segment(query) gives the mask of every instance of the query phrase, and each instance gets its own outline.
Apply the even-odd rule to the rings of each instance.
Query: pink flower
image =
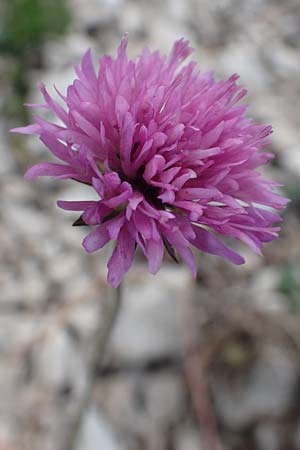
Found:
[[[244,258],[220,241],[218,235],[233,237],[243,241],[260,255],[263,243],[276,239],[280,227],[272,225],[282,219],[266,206],[281,210],[288,200],[273,192],[276,183],[267,180],[255,169],[267,162],[273,155],[261,151],[269,142],[270,126],[254,124],[251,119],[245,116],[246,106],[237,104],[247,91],[236,84],[238,76],[234,75],[224,81],[215,81],[211,73],[200,73],[194,61],[178,68],[192,51],[186,40],[176,41],[169,57],[163,56],[158,51],[151,53],[146,47],[136,60],[128,60],[126,52],[127,39],[125,35],[120,45],[116,59],[106,56],[101,59],[99,70],[95,73],[90,51],[85,54],[80,67],[75,67],[77,77],[64,96],[57,92],[66,104],[65,110],[49,95],[44,85],[40,88],[45,101],[44,107],[53,111],[60,120],[62,125],[52,124],[39,116],[34,116],[35,124],[13,130],[25,134],[38,134],[41,140],[62,163],[40,163],[29,169],[25,176],[29,179],[44,175],[62,179],[69,178],[90,185],[99,195],[98,201],[57,202],[62,209],[82,212],[75,225],[89,225],[95,228],[84,238],[83,245],[87,252],[94,252],[113,239],[117,242],[108,264],[108,281],[113,287],[117,287],[132,264],[136,247],[140,247],[148,261],[149,271],[155,275],[162,263],[164,248],[177,261],[177,253],[185,260],[195,276],[196,272],[192,246],[204,252],[220,256],[236,264],[244,264]]]

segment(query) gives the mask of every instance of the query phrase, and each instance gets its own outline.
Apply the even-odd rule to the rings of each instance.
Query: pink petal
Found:
[[[132,193],[131,186],[130,189],[127,189],[120,194],[113,197],[107,200],[103,200],[103,202],[102,203],[108,207],[113,209],[118,207],[122,205],[126,202],[127,202],[130,197]]]
[[[43,133],[42,135],[41,133],[40,139],[50,150],[55,156],[62,160],[66,162],[70,162],[71,160],[69,148],[65,145],[60,142],[51,134],[47,133]]]
[[[159,155],[155,155],[148,163],[146,166],[143,177],[146,179],[144,180],[149,180],[153,178],[157,172],[160,172],[164,166],[166,161],[165,160],[163,156]]]
[[[117,217],[106,222],[106,228],[110,237],[111,240],[117,240],[121,229],[123,226],[125,222],[125,215],[123,214],[124,215],[119,214]]]
[[[59,177],[63,176],[72,178],[77,176],[76,172],[69,166],[60,164],[43,162],[35,165],[28,170],[25,174],[25,179],[31,179],[35,178],[39,176],[46,176]]]
[[[195,239],[191,240],[191,243],[200,250],[207,253],[214,255],[223,257],[223,258],[228,260],[233,263],[239,265],[245,263],[244,258],[225,245],[223,242],[218,239],[212,234],[206,230],[202,228],[197,226],[193,226],[193,229],[196,235]]]
[[[87,82],[89,82],[93,87],[95,90],[97,87],[97,83],[98,81],[96,76],[94,67],[91,54],[91,50],[89,49],[85,54],[82,61],[82,71],[86,78]]]
[[[193,277],[195,278],[197,274],[197,269],[194,256],[191,250],[187,247],[174,244],[174,248],[175,247],[177,251],[186,263],[188,266],[191,272]]]
[[[117,96],[115,104],[115,110],[119,126],[122,126],[125,115],[128,111],[129,109],[129,105],[125,98],[119,95],[120,96]]]
[[[23,127],[19,127],[11,129],[10,132],[16,133],[19,134],[29,134],[27,135],[36,134],[40,134],[41,130],[41,128],[39,124],[33,124]]]
[[[170,56],[170,64],[177,64],[187,58],[193,51],[193,50],[189,45],[189,41],[185,40],[182,37],[181,39],[175,42]]]
[[[108,281],[113,288],[118,287],[125,273],[129,270],[132,265],[134,257],[135,249],[135,241],[134,239],[125,227],[121,231],[115,248],[111,257],[108,263]]]
[[[101,224],[101,225],[87,235],[84,239],[82,243],[83,246],[88,253],[94,252],[102,248],[110,239],[109,235],[106,228],[106,224]]]
[[[69,211],[83,211],[87,208],[93,206],[98,202],[92,201],[66,201],[60,200],[56,202],[59,208]]]
[[[56,102],[52,99],[43,83],[41,83],[40,88],[40,89],[47,104],[51,109],[61,120],[64,124],[68,125],[69,121],[69,118],[67,112]]]
[[[90,122],[84,117],[76,111],[72,111],[72,115],[74,118],[76,124],[84,133],[97,142],[100,142],[100,130],[99,130]]]
[[[151,239],[147,241],[146,246],[146,256],[148,260],[148,268],[150,273],[155,274],[157,273],[161,266],[163,258],[164,251],[164,247],[161,239],[158,240],[158,241]]]
[[[224,122],[222,121],[215,127],[211,130],[206,133],[203,137],[201,142],[201,146],[205,148],[207,148],[215,144],[219,139],[223,131],[224,127]]]

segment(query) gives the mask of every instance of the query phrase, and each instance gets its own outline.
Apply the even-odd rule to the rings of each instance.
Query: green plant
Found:
[[[284,294],[287,300],[289,307],[292,312],[298,313],[300,310],[300,264],[296,264],[294,265],[289,265],[284,268],[282,272],[281,277],[279,281],[278,288],[281,293]]]
[[[17,58],[23,58],[30,52],[42,46],[49,37],[62,34],[65,32],[70,21],[70,15],[66,3],[62,0],[4,0],[0,10],[0,53],[4,54],[8,54]]]
[[[43,45],[49,38],[64,34],[70,22],[71,17],[65,0],[2,0],[0,7],[0,56],[7,57],[9,61],[8,68],[5,73],[1,74],[7,85],[10,86],[9,93],[3,102],[2,113],[8,117],[19,117],[22,122],[27,121],[27,114],[23,106],[29,90],[29,72],[32,66],[39,66],[43,65]]]

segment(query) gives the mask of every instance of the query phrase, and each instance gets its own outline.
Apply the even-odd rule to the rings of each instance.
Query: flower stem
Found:
[[[104,363],[103,362],[109,341],[110,336],[115,324],[121,304],[122,294],[121,284],[119,287],[111,291],[112,294],[105,303],[105,311],[99,301],[98,310],[98,321],[93,339],[92,340],[92,347],[87,370],[87,375],[86,388],[83,394],[73,419],[69,424],[66,436],[61,450],[75,450],[76,446],[78,443],[84,419],[85,414],[91,404],[93,391],[97,380],[97,368]]]
[[[190,392],[192,402],[198,423],[201,448],[203,447],[206,450],[220,450],[222,448],[218,433],[216,420],[213,407],[210,396],[209,389],[209,385],[206,360],[204,362],[203,351],[201,354],[200,337],[197,331],[195,320],[194,301],[194,294],[198,299],[197,290],[197,285],[195,289],[185,298],[182,304],[182,331],[184,354],[184,366],[187,384]],[[205,301],[202,302],[203,311],[207,310]]]

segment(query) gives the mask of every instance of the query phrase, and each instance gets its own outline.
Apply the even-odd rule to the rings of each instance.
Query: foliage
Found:
[[[23,106],[27,96],[29,88],[30,70],[33,66],[38,67],[43,66],[43,44],[50,38],[63,34],[67,30],[71,17],[65,0],[2,0],[0,6],[0,56],[8,58],[7,69],[1,74],[5,84],[9,86],[8,90],[9,94],[4,98],[1,111],[6,117],[18,117],[23,123],[28,121],[27,113]]]
[[[4,0],[0,12],[0,53],[11,55],[18,58],[23,57],[31,51],[39,47],[50,37],[64,33],[70,21],[70,15],[64,0]]]
[[[278,288],[280,292],[282,292],[286,297],[291,311],[296,313],[300,311],[300,264],[293,265],[289,265],[285,267],[282,273]]]

